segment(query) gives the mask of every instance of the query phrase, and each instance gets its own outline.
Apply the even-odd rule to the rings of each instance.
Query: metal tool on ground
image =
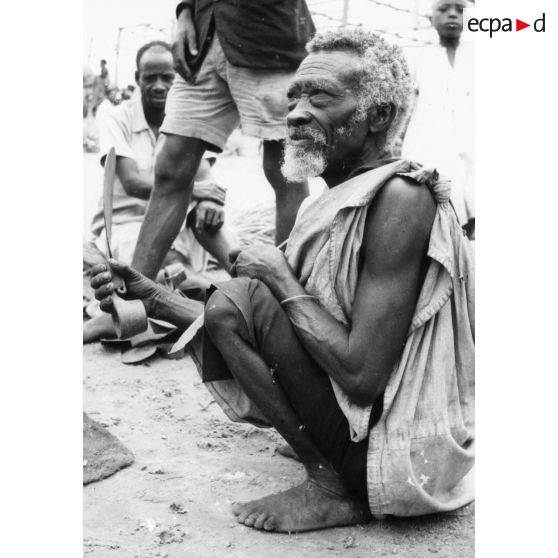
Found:
[[[126,296],[126,287],[123,279],[112,271],[115,294],[113,298],[113,309],[111,313],[116,333],[119,339],[125,339],[143,332],[147,329],[148,323],[144,304],[139,300],[125,300],[121,297]],[[114,184],[116,169],[116,159],[115,150],[113,146],[106,155],[105,164],[103,198],[103,207],[106,243],[106,257],[112,259],[111,242]]]

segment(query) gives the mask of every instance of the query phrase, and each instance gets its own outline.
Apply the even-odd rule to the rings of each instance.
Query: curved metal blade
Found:
[[[114,183],[116,171],[116,157],[114,147],[111,147],[105,159],[104,185],[103,188],[103,206],[104,220],[106,239],[106,256],[112,259],[111,244],[112,218],[113,208],[113,203]]]
[[[193,339],[196,334],[204,325],[204,314],[203,311],[185,331],[167,353],[170,355],[177,352],[182,349]]]

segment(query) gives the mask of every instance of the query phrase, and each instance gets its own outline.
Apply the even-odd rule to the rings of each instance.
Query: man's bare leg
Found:
[[[306,181],[298,183],[287,182],[281,172],[280,168],[283,156],[283,142],[277,141],[263,141],[263,167],[265,175],[275,192],[276,200],[276,228],[275,237],[276,245],[278,245],[288,238],[294,224],[299,207],[302,202],[309,194],[308,184]]]
[[[251,345],[244,321],[235,305],[223,294],[217,290],[207,303],[205,315],[207,332],[221,353],[228,365],[232,374],[266,417],[293,448],[306,468],[307,478],[302,484],[287,491],[242,504],[235,504],[233,511],[239,522],[251,527],[272,531],[295,532],[367,522],[371,517],[366,500],[352,492],[317,446],[307,426],[303,423],[294,409],[281,384],[289,384],[284,375],[290,371],[299,377],[293,379],[300,386],[298,391],[304,400],[305,378],[313,374],[316,367],[302,348],[286,316],[275,313],[267,329],[273,340],[261,354]],[[261,285],[264,296],[273,297],[266,287]],[[308,401],[309,406],[321,404],[316,400]],[[293,393],[294,384],[289,387],[289,394]],[[328,383],[327,388],[331,391],[328,378],[322,377]],[[314,387],[313,381],[306,381],[307,385]]]
[[[191,197],[194,179],[207,144],[202,140],[174,135],[163,134],[163,139],[157,155],[155,169],[155,184],[140,232],[131,266],[153,280],[156,276],[165,256],[183,224]]]

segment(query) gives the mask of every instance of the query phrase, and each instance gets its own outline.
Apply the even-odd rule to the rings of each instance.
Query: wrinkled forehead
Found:
[[[302,62],[296,72],[293,83],[300,84],[311,81],[322,82],[344,86],[353,80],[355,75],[361,64],[360,58],[355,54],[345,51],[321,51],[310,53]]]

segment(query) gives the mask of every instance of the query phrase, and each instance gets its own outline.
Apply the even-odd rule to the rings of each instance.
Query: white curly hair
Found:
[[[389,104],[395,105],[396,115],[390,127],[386,132],[386,147],[390,148],[400,129],[410,108],[412,85],[409,67],[402,49],[398,46],[390,43],[377,34],[360,28],[341,28],[336,30],[328,31],[317,34],[305,47],[310,54],[321,51],[344,51],[355,54],[360,57],[361,63],[356,76],[358,86],[355,92],[358,100],[357,110],[352,120],[361,121],[366,117],[372,107]]]

